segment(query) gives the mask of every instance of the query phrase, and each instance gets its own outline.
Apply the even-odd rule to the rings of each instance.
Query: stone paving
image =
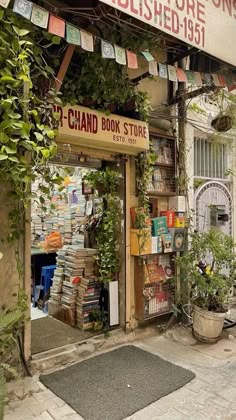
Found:
[[[153,420],[157,419],[166,420],[236,420],[236,338],[230,339],[226,338],[214,345],[197,345],[183,338],[180,333],[181,338],[180,342],[174,340],[170,335],[150,338],[134,343],[139,347],[158,355],[172,362],[191,370],[196,374],[196,378],[182,388],[157,401],[126,419],[127,420]],[[45,387],[34,377],[15,383],[9,384],[9,390],[10,401],[6,409],[4,420],[84,420],[74,410]]]

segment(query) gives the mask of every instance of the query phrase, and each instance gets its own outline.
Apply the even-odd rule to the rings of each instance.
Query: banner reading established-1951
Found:
[[[150,25],[157,28],[170,35],[202,50],[213,56],[233,65],[236,65],[236,57],[234,47],[236,36],[236,1],[232,0],[140,0],[99,0],[102,2],[113,7]]]

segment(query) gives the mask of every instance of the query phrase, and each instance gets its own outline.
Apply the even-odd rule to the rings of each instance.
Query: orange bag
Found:
[[[45,250],[55,250],[61,248],[63,244],[62,243],[62,238],[60,233],[58,232],[53,232],[47,236],[44,241],[43,246]]]

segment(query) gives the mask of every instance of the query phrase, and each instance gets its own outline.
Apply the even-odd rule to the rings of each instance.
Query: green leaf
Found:
[[[44,158],[48,159],[50,156],[50,151],[47,149],[42,149],[41,152]]]
[[[2,131],[1,133],[0,131],[0,143],[4,143],[2,144],[7,143],[9,142],[9,138],[6,133]]]
[[[4,10],[1,9],[0,12],[0,20],[2,20],[4,16]]]
[[[2,149],[3,149],[9,154],[16,154],[16,150],[11,148],[7,146],[3,146]]]
[[[16,77],[20,80],[26,81],[24,82],[29,82],[31,80],[28,76],[24,74],[21,74]]]
[[[54,130],[50,130],[46,131],[47,136],[51,139],[53,139],[55,137],[55,133]]]
[[[16,157],[11,156],[7,158],[9,159],[9,160],[13,162],[19,163],[19,159]]]
[[[0,154],[0,161],[7,160],[8,158],[8,156],[4,154]]]
[[[36,136],[37,141],[39,141],[39,142],[43,140],[44,138],[42,134],[38,132],[34,132],[35,138]]]
[[[0,82],[16,82],[16,78],[15,80],[12,76],[4,75],[6,76],[2,76],[0,79]]]
[[[61,38],[57,36],[53,36],[51,40],[53,44],[59,45],[61,41]]]
[[[21,37],[21,36],[25,36],[31,32],[29,30],[21,29],[15,26],[13,26],[14,31],[18,34],[17,35]]]
[[[10,127],[12,126],[12,120],[10,119],[9,119],[2,121],[0,124],[0,131]]]
[[[17,113],[15,113],[12,111],[8,111],[7,113],[10,118],[15,119],[20,119],[22,117],[21,114]]]

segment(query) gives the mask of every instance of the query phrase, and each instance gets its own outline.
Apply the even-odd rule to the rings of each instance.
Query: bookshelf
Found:
[[[149,194],[150,196],[157,195],[176,195],[176,139],[173,137],[166,137],[154,135],[151,135],[151,140],[153,151],[157,156],[157,160],[154,164],[154,169],[152,179],[150,182]]]
[[[143,255],[138,256],[135,247],[133,248],[134,262],[135,304],[135,315],[137,320],[141,322],[145,321],[173,312],[173,305],[175,302],[175,293],[176,287],[174,279],[176,274],[175,259],[176,254],[183,251],[187,239],[186,234],[187,233],[185,221],[185,197],[178,197],[176,185],[176,138],[170,136],[150,135],[153,152],[157,155],[152,178],[150,182],[149,194],[150,212],[149,214],[152,227]],[[134,212],[134,208],[130,213]]]

